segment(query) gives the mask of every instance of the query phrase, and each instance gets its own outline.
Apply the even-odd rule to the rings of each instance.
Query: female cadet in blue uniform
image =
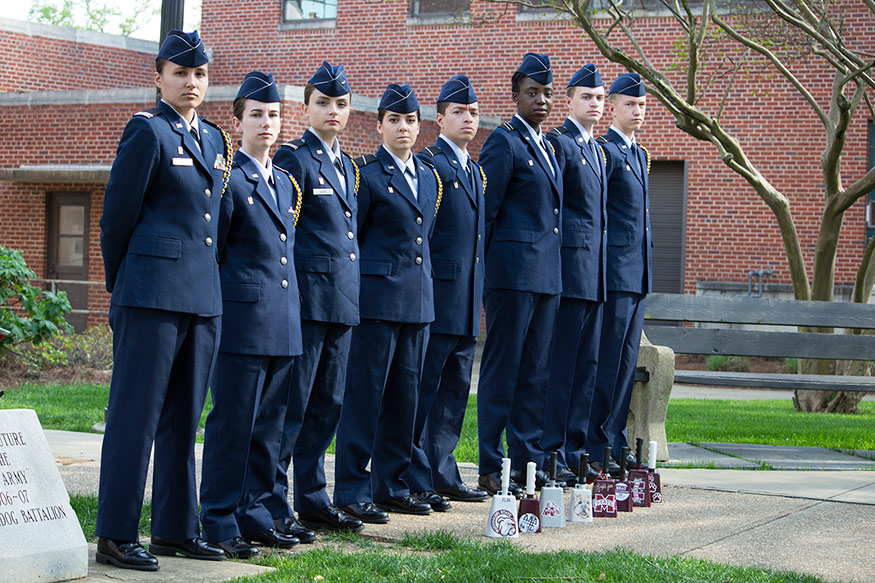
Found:
[[[281,130],[281,100],[272,76],[257,71],[247,74],[235,98],[232,122],[235,130],[242,133],[242,145],[235,155],[228,190],[223,200],[219,220],[219,259],[223,301],[222,334],[212,391],[213,408],[206,420],[201,495],[201,517],[205,538],[223,549],[229,557],[247,558],[259,552],[249,542],[284,548],[297,544],[300,539],[274,531],[273,517],[263,504],[273,489],[283,421],[288,398],[293,356],[301,353],[300,308],[294,265],[295,222],[302,198],[296,183],[285,172],[272,167],[268,152]]]
[[[568,83],[566,101],[570,113],[564,124],[548,132],[548,138],[554,146],[563,177],[562,242],[562,294],[552,342],[552,355],[541,448],[545,455],[552,451],[559,451],[559,481],[573,481],[584,451],[596,376],[602,319],[602,308],[605,297],[606,247],[606,188],[604,155],[593,134],[594,127],[603,115],[605,92],[602,79],[596,67],[589,63],[576,72]]]
[[[208,83],[206,50],[196,31],[188,33],[172,29],[159,49],[154,77],[162,98],[157,107],[134,115],[124,130],[106,189],[100,227],[107,290],[112,293],[109,321],[113,331],[114,366],[102,452],[96,533],[99,538],[96,561],[124,568],[156,571],[159,562],[152,554],[167,555],[182,554],[190,558],[219,560],[225,558],[223,550],[200,539],[197,511],[194,451],[195,436],[218,346],[219,319],[222,309],[216,249],[219,207],[230,166],[231,144],[222,130],[197,115],[195,109],[202,102]],[[151,555],[137,540],[146,477],[154,441]]]
[[[377,129],[384,141],[376,153],[356,160],[362,174],[358,197],[358,214],[361,284],[360,304],[361,324],[353,330],[346,390],[337,435],[335,505],[364,522],[386,523],[389,516],[373,503],[391,511],[419,514],[432,513],[431,505],[415,500],[403,478],[410,461],[417,399],[429,324],[434,318],[433,295],[429,239],[440,202],[440,182],[434,169],[411,154],[420,126],[419,104],[410,85],[389,84],[379,103]]]
[[[512,79],[512,95],[518,111],[511,120],[495,129],[487,139],[481,152],[480,161],[488,178],[485,225],[486,278],[484,296],[487,334],[483,353],[478,391],[479,486],[493,494],[500,488],[499,470],[504,452],[501,435],[506,432],[508,455],[512,461],[512,481],[524,480],[527,461],[541,462],[539,445],[544,415],[544,387],[548,378],[550,344],[561,292],[560,239],[562,176],[552,149],[539,128],[549,115],[553,100],[552,71],[547,55],[527,53]],[[543,483],[545,474],[539,470],[539,483]],[[514,493],[520,492],[518,485],[513,484]]]
[[[596,384],[586,450],[598,453],[610,445],[615,459],[619,459],[622,447],[627,445],[625,430],[643,326],[646,294],[652,290],[651,257],[652,240],[650,227],[648,186],[650,165],[650,154],[635,142],[635,132],[643,125],[646,106],[646,93],[640,76],[634,73],[621,74],[610,86],[608,102],[614,119],[607,134],[599,139],[607,158],[607,219],[608,240],[607,263],[607,297],[605,305]],[[620,469],[612,463],[607,470],[615,473]]]
[[[457,74],[443,85],[437,101],[437,120],[441,133],[434,146],[425,149],[419,156],[435,165],[444,187],[441,210],[436,219],[430,246],[434,279],[435,321],[431,323],[420,391],[413,452],[406,480],[421,501],[429,502],[434,510],[449,510],[449,504],[440,495],[459,501],[479,501],[487,499],[487,492],[468,488],[461,478],[453,453],[459,439],[468,398],[476,343],[479,332],[484,272],[483,268],[484,196],[486,176],[468,154],[467,147],[476,135],[479,125],[478,99],[467,77]]]
[[[274,155],[273,162],[296,178],[302,188],[303,201],[295,248],[295,262],[302,302],[303,354],[295,359],[274,493],[267,505],[274,517],[277,529],[300,538],[304,543],[309,540],[288,504],[288,472],[290,460],[294,459],[294,505],[306,527],[342,531],[357,531],[363,528],[361,521],[347,515],[332,505],[326,491],[324,456],[334,437],[342,406],[352,328],[359,323],[359,279],[356,213],[356,190],[358,186],[358,171],[348,156],[341,151],[337,138],[349,119],[351,92],[343,66],[323,62],[305,87],[303,107],[311,125],[301,138],[284,144]]]

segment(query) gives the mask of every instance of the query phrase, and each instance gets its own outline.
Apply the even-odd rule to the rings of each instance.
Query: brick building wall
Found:
[[[571,74],[584,62],[596,63],[607,83],[625,70],[603,59],[588,39],[567,20],[542,20],[517,16],[517,7],[472,0],[470,23],[459,20],[435,24],[420,24],[409,18],[407,1],[339,0],[335,27],[316,29],[300,29],[281,27],[280,3],[273,0],[250,0],[244,6],[233,0],[204,0],[201,32],[216,57],[213,80],[226,85],[242,72],[257,68],[272,70],[279,82],[302,85],[323,59],[344,64],[354,91],[377,98],[388,82],[411,82],[423,103],[432,103],[444,79],[463,71],[476,85],[482,112],[507,119],[514,113],[508,80],[526,51],[550,54],[557,87],[563,88]],[[693,294],[698,280],[746,281],[748,269],[769,268],[776,274],[770,281],[790,283],[779,227],[767,206],[739,176],[723,165],[712,145],[697,141],[677,130],[670,113],[651,98],[646,123],[639,136],[657,160],[684,160],[688,161],[685,291]],[[729,99],[722,123],[736,136],[763,174],[788,197],[807,263],[811,263],[823,206],[822,177],[818,166],[825,143],[822,127],[802,97],[783,79],[755,77],[739,79]],[[634,27],[653,64],[678,83],[675,23],[668,17],[642,18]],[[864,204],[859,202],[847,212],[837,257],[836,284],[852,284],[865,244]],[[850,126],[842,167],[847,185],[867,170],[866,116],[862,111]],[[831,78],[828,70],[816,62],[804,60],[792,69],[826,107]],[[844,24],[849,44],[867,46],[875,34],[875,24],[865,10],[847,15]],[[561,97],[556,103],[548,125],[559,125],[567,112]],[[722,94],[715,89],[703,101],[712,107]],[[608,130],[607,117],[597,128],[598,134]]]
[[[412,82],[423,105],[432,105],[442,83],[452,75],[464,71],[475,84],[483,114],[508,119],[514,112],[508,79],[526,50],[550,54],[559,93],[548,126],[560,124],[566,113],[562,89],[571,73],[585,62],[596,62],[608,84],[622,69],[605,61],[568,21],[519,18],[513,6],[499,20],[494,17],[505,8],[480,0],[473,0],[471,21],[425,24],[408,18],[406,1],[339,0],[336,27],[298,30],[281,24],[280,2],[273,0],[204,0],[201,33],[213,57],[210,66],[211,87],[200,113],[230,129],[230,96],[245,73],[254,69],[272,71],[281,86],[301,87],[323,59],[346,67],[354,94],[352,115],[340,143],[353,156],[371,152],[380,144],[373,105],[388,82]],[[0,20],[0,46],[6,58],[0,65],[0,168],[15,168],[22,164],[111,164],[120,133],[132,113],[152,105],[150,90],[156,44]],[[741,178],[723,165],[712,145],[697,141],[676,129],[672,116],[651,98],[646,123],[638,137],[658,161],[687,161],[687,190],[684,290],[693,294],[700,281],[746,281],[748,269],[769,268],[775,273],[772,282],[790,282],[779,230],[770,210]],[[824,144],[822,127],[800,95],[781,79],[743,78],[730,95],[722,124],[736,135],[764,176],[787,195],[810,269],[823,203],[820,157]],[[22,249],[29,264],[42,278],[46,271],[46,192],[64,190],[91,193],[90,281],[103,281],[98,228],[104,184],[26,183],[0,181],[0,244]],[[839,243],[835,283],[852,284],[865,242],[864,208],[859,203],[848,211]],[[645,18],[635,26],[656,66],[668,72],[676,65],[669,18]],[[859,114],[849,129],[842,170],[847,185],[867,169],[867,118]],[[824,105],[830,88],[829,71],[804,61],[794,69]],[[286,100],[281,141],[297,138],[306,127],[299,101]],[[849,43],[866,42],[875,35],[875,22],[850,16],[846,21]],[[105,311],[109,298],[100,285],[90,286],[89,308]],[[433,121],[425,120],[417,148],[432,144],[438,132]],[[144,90],[142,98],[105,97],[114,90]],[[476,156],[489,130],[482,128],[471,149]],[[714,90],[703,100],[712,107],[722,95]],[[42,95],[42,105],[21,101],[32,95]],[[84,90],[91,90],[85,98],[66,95]],[[607,118],[596,129],[600,134],[608,128]]]

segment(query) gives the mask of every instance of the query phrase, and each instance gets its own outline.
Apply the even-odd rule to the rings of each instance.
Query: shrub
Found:
[[[751,363],[749,359],[745,357],[718,355],[711,355],[706,358],[705,363],[707,369],[711,371],[719,371],[746,372],[750,370]]]
[[[10,333],[0,341],[0,354],[18,344],[28,341],[37,347],[62,332],[68,332],[73,329],[63,318],[72,310],[65,292],[53,292],[42,290],[29,282],[36,276],[34,272],[28,268],[21,252],[16,250],[0,246],[0,327],[6,330]]]
[[[794,374],[798,372],[798,358],[785,358],[785,368],[787,373]]]

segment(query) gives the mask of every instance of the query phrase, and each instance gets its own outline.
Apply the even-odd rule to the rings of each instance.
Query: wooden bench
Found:
[[[875,361],[875,336],[859,334],[801,332],[794,330],[763,330],[703,327],[698,324],[759,325],[852,329],[860,332],[875,329],[875,305],[866,304],[716,296],[701,296],[653,293],[648,295],[645,313],[645,334],[651,343],[669,347],[676,353],[686,354]],[[875,392],[875,376],[857,376],[679,370],[674,371],[674,383],[680,383],[719,386],[844,391]],[[694,327],[659,325],[652,320],[694,323]]]

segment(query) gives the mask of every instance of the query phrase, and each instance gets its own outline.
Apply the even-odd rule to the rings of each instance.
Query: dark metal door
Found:
[[[90,199],[90,193],[60,192],[49,192],[47,198],[47,236],[46,289],[65,290],[74,311],[66,318],[78,333],[85,329],[87,322],[88,288],[88,266]]]
[[[686,161],[654,161],[651,166],[651,172],[649,178],[650,210],[653,246],[652,264],[653,274],[653,291],[665,293],[683,293],[684,289],[686,206],[687,190]]]

